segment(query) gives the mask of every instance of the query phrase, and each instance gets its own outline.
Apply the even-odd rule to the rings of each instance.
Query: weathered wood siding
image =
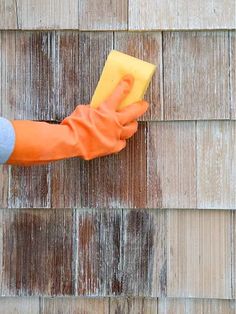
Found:
[[[10,119],[29,119],[58,123],[73,111],[77,104],[89,104],[107,56],[113,48],[156,64],[157,70],[145,96],[150,104],[150,110],[140,119],[138,131],[121,153],[87,162],[77,158],[69,159],[42,166],[28,167],[16,167],[0,166],[0,314],[95,314],[236,314],[236,64],[236,4],[234,0],[191,1],[187,0],[123,0],[119,1],[79,0],[0,0],[0,115]]]

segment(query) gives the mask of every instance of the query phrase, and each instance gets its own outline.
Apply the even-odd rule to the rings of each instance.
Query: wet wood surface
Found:
[[[7,209],[0,211],[1,228],[0,230],[1,252],[0,262],[1,274],[0,278],[1,282],[1,295],[21,296],[40,295],[71,295],[74,291],[72,279],[73,222],[71,209],[54,210],[34,209],[11,210]]]

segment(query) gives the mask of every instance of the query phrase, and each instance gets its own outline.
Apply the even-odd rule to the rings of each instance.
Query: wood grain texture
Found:
[[[164,94],[163,98],[164,106],[164,120],[227,119],[230,117],[229,65],[229,52],[228,31],[219,31],[217,32],[167,32],[163,33],[163,53],[164,75]]]
[[[195,126],[195,122],[157,122],[148,124],[147,143],[147,160],[148,178],[147,182],[148,196],[148,207],[153,208],[196,208],[196,175]]]
[[[51,203],[51,188],[50,169],[50,165],[43,165],[41,166],[37,166],[25,167],[15,166],[11,168],[10,174],[9,195],[8,206],[11,208],[46,208],[50,207]]]
[[[102,1],[96,0],[86,0],[88,1],[79,0],[79,26],[80,30],[126,30],[128,27],[128,18],[127,14],[128,8],[128,0],[122,0],[118,1],[114,0],[106,0]]]
[[[165,299],[158,299],[158,313],[165,314],[214,314],[236,314],[236,304],[235,300],[224,300],[202,299],[176,299],[169,298]]]
[[[1,96],[1,106],[0,113],[4,116],[10,119],[42,119],[50,120],[53,116],[52,110],[55,103],[57,102],[55,86],[55,68],[57,64],[55,54],[55,34],[46,32],[14,32],[5,31],[0,33],[1,39],[1,79],[0,83],[2,91]]]
[[[7,208],[8,204],[9,183],[9,166],[4,165],[0,165],[0,208]]]
[[[236,211],[232,211],[232,224],[231,228],[232,238],[232,291],[233,297],[236,301]]]
[[[231,31],[230,34],[230,79],[231,97],[231,119],[232,119],[236,120],[236,31]]]
[[[67,207],[98,208],[145,208],[147,203],[146,194],[146,141],[146,123],[140,123],[139,130],[132,139],[129,140],[126,148],[122,152],[110,156],[89,161],[84,161],[78,158],[55,163],[51,167],[52,207],[59,208]]]
[[[236,27],[235,12],[235,0],[214,0],[206,3],[204,0],[197,1],[185,0],[149,0],[145,1],[139,0],[129,0],[129,29],[132,30],[169,29],[230,29]]]
[[[78,279],[78,295],[108,296],[109,295],[156,296],[165,293],[166,285],[166,268],[165,245],[165,213],[149,210],[126,210],[118,209],[116,210],[95,210],[77,211],[78,241],[78,259],[77,263]]]
[[[1,260],[1,295],[37,295],[41,294],[46,295],[57,295],[72,294],[72,234],[73,230],[72,217],[72,210],[40,210],[23,209],[19,210],[3,210],[0,212],[1,222],[1,245],[2,249]]]
[[[1,0],[0,3],[0,29],[17,29],[18,25],[17,8],[17,2],[14,0]]]
[[[187,297],[210,298],[232,298],[231,283],[232,278],[231,259],[232,258],[231,251],[231,228],[232,220],[230,211],[190,210],[169,210],[167,224],[167,254],[168,258],[167,269],[167,295],[171,297]]]
[[[39,298],[37,297],[0,297],[0,310],[1,314],[40,314],[39,305]]]
[[[79,103],[89,103],[95,89],[108,54],[113,46],[113,36],[112,32],[86,32],[80,33],[76,31],[60,31],[54,32],[29,31],[25,32],[4,32],[0,33],[0,52],[1,62],[0,66],[1,72],[0,86],[1,96],[0,113],[6,117],[18,119],[49,120],[55,120],[59,121],[72,112]]]
[[[162,120],[162,54],[162,36],[161,32],[116,32],[114,35],[114,49],[115,49],[130,55],[148,62],[155,64],[157,68],[147,92],[144,98],[150,103],[150,107],[147,113],[143,116],[141,120]]]
[[[78,0],[59,0],[61,1],[53,0],[29,0],[16,0],[18,6],[18,10],[19,28],[24,29],[78,29]]]
[[[150,299],[144,298],[111,298],[110,301],[110,314],[157,314],[157,299],[155,298]]]
[[[85,104],[89,104],[95,90],[108,55],[113,48],[113,32],[81,32],[79,42],[79,87],[78,85],[79,93],[79,102]],[[105,2],[104,0],[101,4]],[[88,2],[83,3],[89,3]]]
[[[197,125],[197,181],[197,208],[211,208],[236,209],[236,196],[235,192],[236,188],[236,180],[235,176],[236,166],[236,144],[235,140],[236,128],[236,121],[213,121],[211,122],[198,122]]]
[[[42,298],[41,313],[42,314],[94,314],[95,312],[99,314],[109,314],[109,298],[92,298],[70,297],[57,297],[55,298]]]

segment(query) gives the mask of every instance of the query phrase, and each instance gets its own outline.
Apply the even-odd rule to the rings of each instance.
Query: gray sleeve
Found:
[[[0,117],[0,164],[4,164],[10,157],[14,149],[15,143],[15,133],[14,128],[12,124],[9,120]]]

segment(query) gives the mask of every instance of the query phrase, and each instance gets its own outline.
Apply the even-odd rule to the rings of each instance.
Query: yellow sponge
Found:
[[[132,74],[134,77],[134,84],[131,91],[124,101],[121,104],[119,108],[122,108],[137,101],[142,100],[157,66],[139,59],[120,52],[113,49],[109,54],[99,81],[94,94],[91,101],[91,106],[95,108],[99,106],[113,91],[116,86],[125,74]]]

